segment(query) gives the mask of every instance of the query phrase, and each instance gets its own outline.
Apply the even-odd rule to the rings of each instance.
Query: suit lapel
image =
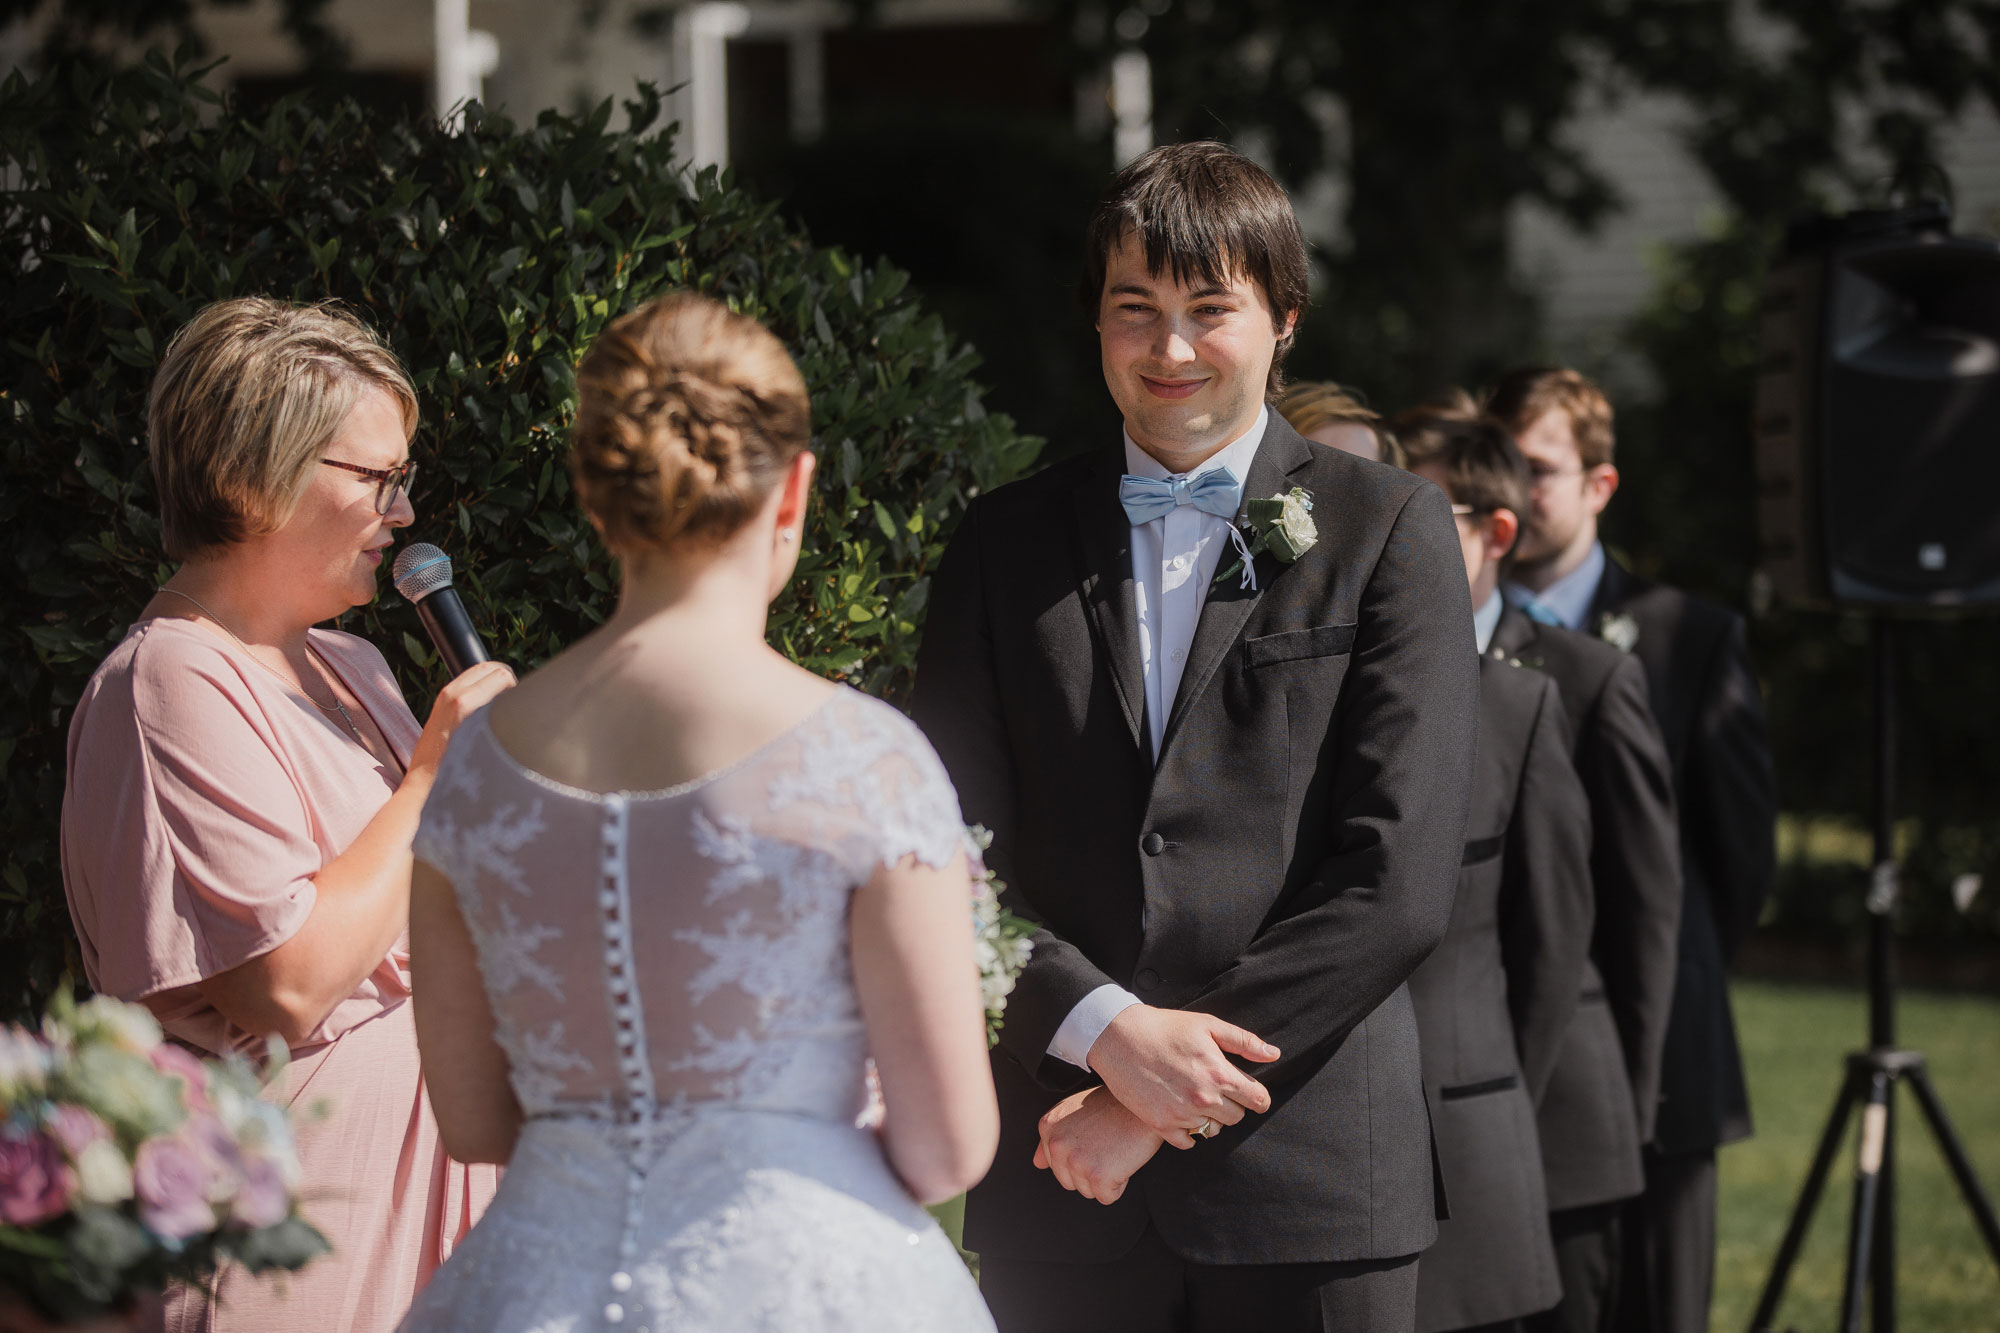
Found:
[[[1498,649],[1500,656],[1515,656],[1535,640],[1537,627],[1532,619],[1512,603],[1506,603],[1489,643],[1489,654]]]
[[[1143,753],[1148,747],[1144,723],[1145,699],[1131,555],[1131,526],[1117,495],[1121,461],[1107,451],[1104,463],[1092,471],[1090,481],[1071,496],[1078,588],[1095,624],[1133,742]]]
[[[1240,634],[1271,580],[1283,566],[1269,557],[1260,557],[1255,566],[1257,589],[1243,589],[1239,575],[1211,585],[1196,626],[1185,669],[1163,733],[1161,754],[1170,746],[1189,708],[1200,696]],[[1274,411],[1270,414],[1264,436],[1253,459],[1243,491],[1244,501],[1281,494],[1288,488],[1290,475],[1310,463],[1312,447]],[[1233,542],[1216,567],[1225,569],[1236,559]]]
[[[1627,598],[1630,576],[1609,554],[1607,549],[1603,572],[1594,594],[1581,632],[1594,636],[1599,623],[1605,615],[1617,611]]]

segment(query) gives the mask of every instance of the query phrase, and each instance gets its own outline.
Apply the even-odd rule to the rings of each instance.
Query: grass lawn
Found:
[[[1750,1084],[1756,1137],[1721,1151],[1719,1253],[1713,1327],[1720,1333],[1745,1331],[1836,1092],[1846,1052],[1866,1044],[1865,996],[1858,990],[1742,982],[1734,988],[1737,1019]],[[1989,1333],[2000,1328],[2000,1273],[1986,1253],[1910,1091],[1897,1092],[1900,1327],[1930,1333]],[[1990,1194],[2000,1195],[2000,999],[1905,991],[1900,1000],[1898,1030],[1903,1043],[1926,1053],[1934,1082]],[[1836,1327],[1852,1187],[1853,1125],[1823,1197],[1777,1319],[1777,1327],[1824,1331]]]

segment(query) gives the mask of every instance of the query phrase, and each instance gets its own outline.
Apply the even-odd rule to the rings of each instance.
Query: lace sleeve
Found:
[[[461,728],[460,736],[455,736],[440,762],[437,777],[424,805],[412,846],[414,858],[430,866],[455,885],[462,881],[456,853],[460,841],[456,811],[463,793],[477,798],[477,779],[467,762],[460,740],[467,728]]]
[[[942,763],[918,727],[890,706],[870,699],[867,706],[873,723],[887,733],[871,769],[872,781],[862,784],[861,814],[872,831],[874,863],[894,865],[909,856],[932,868],[944,868],[959,851],[971,849],[956,793]]]
[[[440,817],[433,802],[427,800],[412,846],[415,861],[428,865],[449,881],[457,881],[451,864],[450,849],[452,839],[448,831],[440,828]]]

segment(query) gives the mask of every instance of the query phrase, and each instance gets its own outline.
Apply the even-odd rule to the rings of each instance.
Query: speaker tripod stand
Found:
[[[1894,699],[1892,622],[1884,615],[1874,620],[1874,871],[1867,903],[1869,914],[1868,975],[1870,1022],[1870,1049],[1848,1055],[1843,1082],[1751,1322],[1751,1333],[1774,1333],[1772,1322],[1852,1115],[1860,1108],[1853,1203],[1848,1235],[1840,1333],[1862,1333],[1865,1295],[1872,1318],[1872,1333],[1892,1333],[1896,1326],[1895,1174],[1896,1086],[1909,1085],[1996,1265],[2000,1265],[2000,1220],[1930,1079],[1921,1053],[1896,1047],[1891,919],[1898,890],[1893,827]]]

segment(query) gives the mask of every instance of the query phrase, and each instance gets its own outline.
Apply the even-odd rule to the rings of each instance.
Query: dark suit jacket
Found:
[[[1554,1306],[1562,1294],[1547,1217],[1536,1112],[1576,1008],[1589,955],[1593,910],[1590,807],[1570,760],[1570,740],[1557,687],[1547,676],[1490,656],[1482,660],[1477,758],[1462,866],[1447,937],[1409,980],[1419,1028],[1425,1082],[1451,1215],[1419,1265],[1417,1327],[1423,1333],[1495,1324]]]
[[[1750,668],[1745,625],[1740,616],[1703,599],[1647,581],[1608,561],[1588,621],[1594,629],[1609,615],[1628,615],[1639,629],[1633,652],[1646,669],[1652,706],[1675,774],[1685,888],[1680,926],[1677,975],[1662,1064],[1661,1100],[1653,1141],[1664,1152],[1704,1152],[1751,1135],[1749,1105],[1723,969],[1757,921],[1774,872],[1777,794],[1759,690]]]
[[[966,816],[995,833],[989,861],[1008,887],[1003,901],[1044,925],[1010,1002],[994,1066],[1003,1114],[998,1161],[968,1202],[968,1248],[1020,1260],[1110,1261],[1128,1250],[1151,1220],[1168,1246],[1195,1263],[1228,1264],[1355,1260],[1420,1252],[1435,1236],[1432,1153],[1406,979],[1444,934],[1459,862],[1475,732],[1477,680],[1462,559],[1443,493],[1406,473],[1308,444],[1273,412],[1245,485],[1250,498],[1304,486],[1317,498],[1318,543],[1292,566],[1261,556],[1255,592],[1228,578],[1209,590],[1156,762],[1148,755],[1127,520],[1116,496],[1123,458],[1113,449],[1068,461],[974,501],[935,576],[913,710],[951,772]],[[1031,1163],[1041,1113],[1094,1076],[1045,1053],[1073,1005],[1105,982],[1122,983],[1151,1005],[1212,1012],[1280,1046],[1282,1059],[1254,1070],[1273,1092],[1274,1108],[1184,1152],[1165,1147],[1109,1208],[1067,1192]]]
[[[1596,902],[1595,934],[1582,999],[1539,1116],[1552,1208],[1565,1209],[1630,1197],[1644,1188],[1640,1145],[1651,1136],[1659,1095],[1660,1065],[1674,988],[1682,881],[1671,766],[1649,703],[1646,672],[1638,660],[1601,641],[1535,622],[1510,605],[1496,628],[1488,653],[1536,666],[1555,680],[1573,724],[1575,766],[1590,802],[1594,833],[1591,866]]]

